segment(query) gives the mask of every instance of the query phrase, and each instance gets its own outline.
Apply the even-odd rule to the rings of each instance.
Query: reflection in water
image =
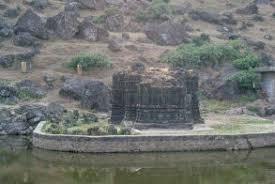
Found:
[[[221,152],[187,153],[157,153],[135,154],[80,154],[52,152],[35,149],[31,149],[28,138],[8,137],[0,137],[0,183],[7,184],[105,184],[270,184],[275,182],[275,149],[266,149],[250,152]]]

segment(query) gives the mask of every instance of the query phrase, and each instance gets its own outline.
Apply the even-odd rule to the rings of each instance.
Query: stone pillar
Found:
[[[138,99],[138,86],[141,81],[141,75],[137,74],[129,74],[125,75],[124,83],[125,85],[124,91],[125,109],[125,120],[128,121],[135,121],[136,119],[137,97]]]
[[[190,70],[185,73],[185,84],[187,88],[187,94],[191,97],[189,97],[191,101],[187,103],[191,103],[186,105],[187,111],[190,111],[192,118],[193,122],[196,123],[202,123],[203,121],[200,115],[199,102],[198,96],[199,86],[199,78],[197,73]]]
[[[32,66],[31,62],[21,62],[21,72],[23,73],[27,73],[31,71],[32,67]]]
[[[77,73],[78,75],[82,75],[83,74],[83,70],[82,65],[78,64],[77,67]]]
[[[111,122],[114,124],[119,123],[124,119],[125,113],[124,92],[124,87],[125,89],[124,82],[125,74],[122,72],[113,75],[112,86],[112,107]]]

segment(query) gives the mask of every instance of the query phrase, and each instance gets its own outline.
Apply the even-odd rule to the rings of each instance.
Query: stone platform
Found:
[[[193,133],[186,130],[146,130],[139,135],[111,136],[93,136],[71,135],[60,135],[48,134],[41,131],[41,130],[45,122],[41,122],[34,131],[33,136],[33,146],[39,148],[57,151],[77,152],[98,153],[108,153],[131,152],[169,152],[192,151],[199,151],[218,150],[222,151],[251,149],[275,146],[275,136],[274,125],[269,125],[274,128],[258,133],[219,134],[218,133],[208,134],[209,133],[199,134]]]

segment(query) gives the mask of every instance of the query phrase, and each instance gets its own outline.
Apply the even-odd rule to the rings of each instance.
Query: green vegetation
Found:
[[[250,102],[256,101],[257,97],[255,94],[251,94],[249,95],[245,95],[239,96],[231,100],[224,100],[222,101],[213,99],[209,99],[205,97],[202,97],[200,100],[201,108],[200,108],[202,113],[205,114],[212,112],[215,113],[222,113],[226,111],[231,109],[231,108],[243,106]]]
[[[39,95],[35,93],[34,94],[31,90],[25,89],[19,89],[17,93],[17,95],[20,100],[27,101],[34,99],[39,99],[43,97],[43,95]]]
[[[58,124],[47,121],[42,128],[42,131],[47,133],[56,134],[61,134],[80,135],[96,135],[94,136],[101,135],[129,135],[130,133],[127,128],[121,125],[115,125],[117,126],[110,125],[107,121],[101,120],[97,122],[78,122],[71,124],[63,124],[65,123]],[[113,128],[112,129],[109,127],[113,126]]]
[[[107,17],[111,15],[120,14],[120,11],[118,7],[114,6],[109,6],[111,7],[106,8],[104,12],[104,14],[96,16],[95,16],[92,18],[93,22],[93,23],[98,24],[103,24],[105,22],[106,18]]]
[[[169,4],[169,0],[153,0],[153,1],[149,7],[144,10],[145,9],[139,10],[137,11],[136,18],[139,21],[143,21],[157,19],[166,19],[170,17],[174,14],[174,10],[173,9]]]
[[[257,117],[245,116],[239,116],[235,117],[230,117],[225,120],[220,124],[212,125],[211,127],[213,128],[216,133],[227,134],[232,134],[245,133],[254,132],[269,131],[271,126],[273,125],[273,121],[271,120],[261,118]]]
[[[241,71],[228,78],[228,80],[230,80],[237,81],[239,85],[240,88],[246,90],[252,90],[256,88],[259,84],[259,79],[258,75],[253,71],[255,70],[245,70]]]
[[[104,15],[106,16],[113,15],[121,13],[120,12],[119,8],[116,6],[111,6],[107,8],[104,10]]]
[[[234,75],[229,77],[228,80],[237,81],[239,85],[240,89],[249,90],[253,90],[257,86],[259,81],[258,77],[253,69],[258,66],[260,62],[259,57],[255,53],[239,40],[233,40],[225,44],[209,43],[209,39],[206,35],[202,35],[199,37],[194,38],[192,43],[180,45],[176,50],[170,53],[164,58],[164,62],[166,62],[175,67],[193,68],[197,68],[197,69],[210,66],[212,67],[216,65],[230,62],[234,67],[240,71]]]
[[[92,18],[93,22],[93,23],[98,24],[103,24],[105,21],[105,16],[103,15],[98,15],[100,16],[95,16]]]
[[[208,34],[202,33],[201,35],[196,37],[192,38],[192,43],[196,45],[197,46],[201,46],[205,44],[210,42],[210,38]]]
[[[102,68],[111,67],[111,60],[110,60],[105,56],[101,54],[97,53],[92,53],[90,54],[80,54],[72,58],[70,62],[68,63],[68,67],[74,69],[76,69],[78,65],[81,65],[83,70],[87,71],[88,70],[94,68]]]

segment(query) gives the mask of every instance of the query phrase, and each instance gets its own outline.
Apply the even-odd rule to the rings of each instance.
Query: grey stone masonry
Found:
[[[149,70],[139,71],[126,71],[117,73],[113,75],[113,87],[112,114],[111,119],[112,123],[119,123],[124,120],[134,122],[135,128],[141,129],[152,128],[192,128],[192,125],[196,123],[202,123],[203,121],[200,115],[198,95],[197,97],[198,89],[198,75],[192,71],[172,71],[154,68]]]

